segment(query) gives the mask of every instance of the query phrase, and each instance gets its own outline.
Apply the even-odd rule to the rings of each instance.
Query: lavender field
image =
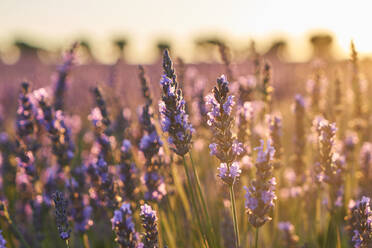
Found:
[[[43,62],[33,57],[21,57],[16,64],[0,64],[0,247],[80,247],[84,248],[129,247],[161,248],[166,247],[232,247],[284,247],[289,248],[338,247],[372,248],[372,242],[372,141],[372,79],[370,60],[361,60],[356,47],[351,43],[349,60],[315,58],[307,62],[289,62],[255,52],[243,59],[237,59],[224,42],[218,42],[212,45],[219,56],[218,62],[184,63],[181,58],[164,48],[157,62],[144,65],[129,64],[120,56],[115,64],[109,65],[97,62],[79,63],[81,44],[75,43],[60,55],[57,64]]]

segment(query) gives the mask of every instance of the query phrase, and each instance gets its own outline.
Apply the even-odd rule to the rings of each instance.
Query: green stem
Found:
[[[258,248],[258,241],[259,233],[259,229],[260,228],[256,227],[255,242],[255,248]]]
[[[194,176],[196,180],[197,184],[197,188],[199,196],[199,197],[201,200],[204,213],[207,219],[207,222],[208,228],[212,235],[214,236],[213,226],[211,221],[207,207],[205,200],[205,198],[201,189],[201,185],[200,181],[195,165],[190,151],[189,154],[192,166]],[[215,240],[216,240],[215,236],[214,239]]]
[[[234,230],[235,236],[235,247],[237,248],[241,247],[240,246],[239,229],[238,226],[236,210],[235,197],[233,186],[232,184],[230,187],[230,194],[231,204],[231,209],[233,217]]]
[[[185,156],[183,156],[182,155],[184,168],[188,183],[188,190],[191,196],[191,199],[194,210],[195,215],[196,214],[198,226],[199,226],[199,229],[202,234],[203,239],[205,243],[205,241],[204,237],[206,238],[209,245],[210,247],[210,239],[209,241],[208,234],[207,236],[204,229],[202,226],[200,218],[198,209],[196,205],[196,199],[195,201],[194,191],[192,185],[191,179],[187,166]]]

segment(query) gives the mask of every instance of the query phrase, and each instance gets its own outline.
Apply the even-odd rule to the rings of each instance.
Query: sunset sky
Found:
[[[15,35],[30,37],[46,46],[58,45],[69,42],[76,37],[88,37],[101,51],[101,56],[105,54],[102,50],[114,34],[126,34],[130,39],[130,52],[129,57],[139,57],[146,61],[146,55],[155,41],[163,37],[172,40],[176,50],[185,53],[192,45],[192,41],[197,35],[215,32],[226,35],[233,42],[247,42],[253,38],[259,42],[268,38],[274,38],[284,35],[288,38],[292,56],[296,59],[303,59],[309,54],[305,52],[307,39],[311,31],[319,29],[329,31],[336,35],[336,41],[344,54],[346,53],[351,39],[355,40],[359,52],[372,53],[371,15],[372,2],[363,0],[345,1],[336,1],[314,0],[310,1],[280,0],[233,0],[229,1],[213,0],[189,0],[185,1],[169,0],[109,0],[105,1],[99,0],[82,1],[76,0],[0,0],[0,42],[3,44],[10,41]]]

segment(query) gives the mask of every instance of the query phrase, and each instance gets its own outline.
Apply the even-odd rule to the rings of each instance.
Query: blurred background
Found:
[[[129,63],[152,63],[158,59],[158,47],[168,46],[187,62],[212,61],[216,58],[205,43],[209,40],[222,40],[229,45],[237,60],[246,58],[251,50],[253,41],[258,52],[262,54],[280,52],[279,56],[287,61],[304,62],[321,53],[325,56],[335,58],[347,58],[351,38],[355,41],[357,49],[366,56],[372,53],[372,36],[370,30],[372,2],[360,0],[352,1],[331,1],[315,0],[311,1],[275,0],[234,0],[230,1],[212,0],[190,0],[186,1],[172,0],[109,0],[105,1],[95,0],[66,0],[62,1],[48,0],[0,0],[0,51],[1,61],[6,64],[14,64],[22,57],[21,53],[33,51],[43,61],[50,62],[57,58],[61,50],[65,49],[74,41],[84,41],[86,60],[109,64],[116,62],[118,41],[122,41],[125,60]]]

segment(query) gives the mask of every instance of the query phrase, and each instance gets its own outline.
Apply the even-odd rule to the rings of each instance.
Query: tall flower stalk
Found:
[[[252,181],[251,186],[247,188],[245,186],[246,193],[245,197],[246,201],[245,205],[247,213],[249,217],[249,221],[256,229],[255,248],[258,244],[258,236],[259,228],[272,219],[270,216],[270,213],[274,206],[274,202],[276,199],[275,189],[276,185],[276,180],[273,174],[273,159],[275,151],[274,147],[270,145],[272,144],[268,140],[266,149],[264,149],[264,142],[265,141],[261,140],[261,146],[254,149],[258,150],[258,153],[255,166],[256,166],[256,179]]]
[[[66,126],[64,114],[61,110],[54,111],[48,101],[48,95],[45,89],[42,88],[34,92],[34,95],[40,107],[42,113],[39,121],[43,124],[49,135],[52,142],[52,152],[56,155],[59,166],[64,167],[68,166],[74,155],[75,149],[74,143],[71,138],[71,133],[70,129]]]
[[[189,118],[186,112],[186,103],[183,97],[182,91],[179,86],[172,60],[171,59],[168,50],[164,50],[163,63],[163,68],[164,72],[160,81],[162,92],[162,96],[159,105],[159,109],[161,120],[161,124],[163,132],[168,133],[168,140],[171,150],[183,158],[185,172],[187,177],[189,192],[190,192],[192,204],[196,215],[198,224],[203,236],[207,241],[209,245],[213,247],[212,243],[215,240],[211,239],[212,227],[211,223],[202,191],[198,175],[193,162],[192,163],[193,173],[196,180],[196,190],[195,187],[195,183],[193,183],[187,165],[185,156],[188,152],[192,162],[190,151],[192,135],[195,131],[190,123]],[[202,212],[200,213],[198,206],[202,206]],[[206,221],[202,219],[206,217]]]
[[[318,139],[319,145],[318,144],[319,149],[320,161],[318,167],[318,180],[326,183],[330,186],[330,190],[329,194],[331,203],[331,211],[333,211],[335,207],[339,207],[343,205],[344,179],[343,181],[345,166],[345,158],[339,155],[335,150],[335,145],[336,127],[335,123],[331,123],[323,119],[318,124],[318,131],[319,135]]]
[[[239,155],[243,152],[243,146],[232,134],[231,130],[233,122],[233,117],[232,112],[234,104],[235,106],[234,96],[228,95],[229,91],[228,85],[229,83],[223,75],[217,79],[217,85],[213,89],[213,93],[208,95],[206,98],[206,104],[209,106],[210,112],[208,112],[208,125],[211,126],[214,133],[213,143],[209,145],[211,155],[215,155],[220,161],[220,165],[218,169],[219,173],[218,174],[222,181],[228,185],[230,189],[231,207],[234,225],[235,239],[235,247],[239,247],[240,245],[238,224],[237,219],[234,189],[234,184],[239,177],[241,172],[240,166],[237,160]]]
[[[66,246],[69,247],[69,241],[71,230],[69,227],[69,225],[67,217],[67,213],[68,203],[64,196],[65,195],[61,192],[57,191],[53,196],[53,198],[55,205],[55,215],[57,226],[59,232],[60,238],[66,242]]]
[[[63,64],[58,68],[58,72],[56,82],[54,94],[54,109],[57,110],[63,110],[64,108],[64,97],[66,89],[67,80],[68,74],[72,67],[74,62],[75,57],[75,53],[78,46],[78,43],[74,43],[70,49],[66,53],[63,60]]]
[[[293,143],[294,147],[294,154],[292,159],[294,171],[295,171],[297,184],[299,186],[303,185],[306,179],[304,173],[303,173],[306,169],[305,157],[306,153],[306,134],[305,130],[306,114],[305,109],[306,111],[305,100],[301,95],[297,94],[295,97],[295,101],[294,105],[293,110],[295,116],[294,133],[294,139]]]

